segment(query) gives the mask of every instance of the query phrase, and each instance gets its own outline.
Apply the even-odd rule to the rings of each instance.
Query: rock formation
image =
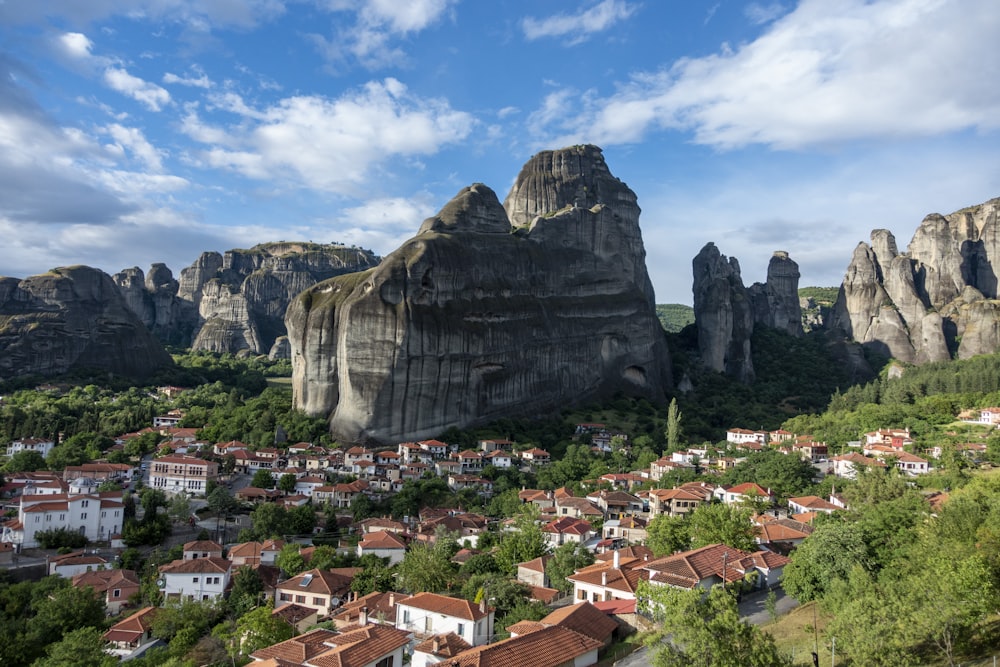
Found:
[[[743,286],[738,259],[723,256],[712,242],[706,244],[693,261],[693,301],[699,348],[702,364],[708,368],[731,376],[744,383],[750,383],[756,378],[752,362],[751,339],[755,324],[776,328],[792,335],[802,335],[801,310],[798,294],[799,266],[783,251],[776,251],[770,260],[766,283],[754,283],[749,289]]]
[[[851,338],[885,355],[909,363],[922,363],[949,359],[954,354],[962,358],[995,351],[1000,345],[1000,326],[996,266],[1000,259],[999,198],[944,216],[937,214],[928,215],[915,232],[906,253],[899,253],[893,235],[888,230],[876,229],[871,233],[871,244],[859,244],[848,267],[830,324]]]
[[[216,352],[269,354],[277,338],[285,334],[283,320],[288,304],[296,294],[320,281],[339,275],[369,268],[377,264],[378,258],[368,251],[343,246],[306,243],[279,242],[258,245],[248,250],[231,250],[225,253],[205,252],[175,280],[168,268],[161,264],[154,264],[146,278],[137,267],[125,270],[113,276],[132,309],[159,338],[168,342]]]
[[[48,273],[23,279],[0,278],[0,378],[6,379],[26,375],[52,376],[75,370],[96,370],[138,379],[146,378],[156,371],[173,365],[172,359],[133,313],[121,292],[107,274],[89,267],[76,266],[54,269]]]
[[[537,415],[623,391],[660,400],[671,381],[665,335],[656,318],[652,288],[646,271],[635,194],[609,172],[599,147],[581,146],[536,154],[522,170],[503,207],[489,187],[479,184],[465,188],[415,235],[370,271],[334,278],[312,287],[294,300],[285,316],[292,351],[294,403],[311,415],[330,415],[331,432],[340,439],[390,442],[437,435],[449,427],[463,427],[513,415]]]

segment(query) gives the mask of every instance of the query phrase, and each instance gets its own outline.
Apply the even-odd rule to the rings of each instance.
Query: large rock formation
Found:
[[[384,259],[378,268],[322,282],[295,298],[285,317],[292,351],[294,404],[312,415],[330,415],[331,432],[340,439],[390,442],[436,435],[450,427],[463,427],[512,415],[536,415],[622,391],[660,400],[671,381],[665,335],[656,318],[652,288],[646,271],[635,194],[609,172],[598,147],[581,146],[538,154],[524,166],[503,207],[489,187],[478,184],[464,189],[436,215],[423,223],[417,235]]]
[[[744,383],[750,383],[756,378],[752,360],[751,339],[755,325],[762,325],[776,328],[792,335],[802,335],[801,310],[798,294],[799,266],[783,251],[775,251],[769,264],[766,283],[754,283],[750,288],[744,287],[738,260],[721,254],[712,242],[706,244],[693,261],[693,299],[700,357],[703,365],[710,369],[727,374]]]
[[[175,280],[168,268],[161,264],[154,264],[146,278],[138,267],[127,269],[113,276],[135,313],[162,340],[200,350],[235,353],[246,351],[256,354],[268,354],[277,338],[285,334],[283,319],[288,305],[294,296],[316,283],[334,276],[370,268],[378,263],[378,258],[368,251],[339,245],[325,245],[310,243],[279,242],[258,245],[248,250],[231,250],[225,253],[205,252]]]
[[[54,269],[48,273],[23,279],[0,278],[0,379],[26,375],[52,376],[75,370],[98,370],[137,379],[147,378],[156,370],[172,366],[172,359],[133,313],[122,294],[108,275],[90,267],[77,266]]]
[[[878,229],[871,233],[871,244],[859,244],[848,267],[834,311],[831,324],[855,340],[887,356],[912,364],[950,359],[954,353],[961,358],[993,352],[1000,346],[1000,329],[996,266],[1000,259],[999,198],[988,202],[945,216],[934,214],[927,216],[916,231],[906,253],[899,253],[894,236],[888,230]]]

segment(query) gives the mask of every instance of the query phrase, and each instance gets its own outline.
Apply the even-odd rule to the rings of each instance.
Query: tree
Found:
[[[300,553],[300,546],[295,543],[289,543],[284,545],[278,554],[275,559],[275,565],[278,567],[290,577],[296,576],[307,569],[304,559]]]
[[[165,493],[161,490],[148,487],[141,490],[139,494],[140,503],[144,511],[144,520],[148,520],[155,516],[159,507],[166,507],[168,503]]]
[[[170,500],[167,512],[168,516],[173,520],[177,522],[183,522],[188,520],[192,515],[190,502],[185,494],[177,494]]]
[[[846,580],[855,563],[866,570],[870,570],[870,561],[864,533],[859,525],[840,521],[829,521],[821,524],[791,555],[791,561],[784,569],[782,581],[786,592],[801,602],[808,602],[822,597],[834,580]]]
[[[105,643],[100,629],[95,627],[83,627],[66,633],[62,639],[48,647],[46,657],[35,661],[32,667],[77,667],[81,664],[96,667],[115,667],[120,663],[117,659],[104,652]]]
[[[751,519],[751,511],[745,508],[720,503],[699,506],[690,516],[689,521],[692,549],[712,544],[721,543],[745,551],[756,551],[755,529]]]
[[[48,594],[42,595],[33,602],[34,617],[29,626],[29,631],[37,643],[45,645],[50,639],[81,628],[102,628],[106,615],[105,602],[88,589],[69,586],[68,581],[65,586]]]
[[[311,535],[316,525],[317,521],[316,513],[312,506],[308,504],[304,504],[287,510],[286,514],[289,533],[297,535]]]
[[[286,494],[290,494],[294,493],[297,479],[293,473],[285,473],[279,479],[277,488]]]
[[[253,487],[264,489],[274,489],[275,483],[273,476],[269,470],[261,468],[257,470],[252,478],[251,485]]]
[[[515,518],[514,530],[504,533],[495,555],[496,560],[502,572],[512,576],[516,573],[516,564],[534,559],[546,553],[548,549],[542,530],[537,521],[540,514],[538,508],[530,503],[523,506],[521,513]]]
[[[432,543],[421,542],[413,543],[402,560],[397,566],[397,570],[401,587],[413,594],[422,592],[447,593],[454,584],[458,568],[450,561],[458,547],[453,538],[438,538]]]
[[[245,565],[238,568],[233,576],[233,583],[228,602],[231,615],[237,618],[260,606],[264,591],[264,585],[256,570],[249,566]]]
[[[47,466],[45,458],[39,452],[31,450],[20,451],[11,456],[4,466],[4,470],[8,472],[30,472],[45,469]]]
[[[287,512],[282,506],[266,502],[257,506],[250,515],[253,535],[258,539],[265,539],[286,534],[288,529],[287,522]]]
[[[691,540],[690,525],[688,521],[682,517],[675,517],[664,514],[660,514],[654,517],[647,526],[647,538],[646,545],[652,550],[655,557],[660,557],[672,554],[679,551],[685,551],[691,549]]]
[[[654,667],[788,667],[792,664],[779,653],[771,636],[740,620],[736,600],[723,586],[715,586],[705,595],[701,589],[686,590],[640,582],[639,597],[642,606],[662,624],[661,631],[651,638],[649,646],[660,646],[653,658]]]
[[[351,590],[362,596],[375,591],[388,592],[395,589],[395,569],[387,565],[387,560],[367,553],[359,560],[358,565],[364,569],[354,576],[351,585]]]
[[[265,647],[273,645],[291,638],[297,633],[293,626],[280,617],[272,615],[273,608],[269,605],[254,610],[238,619],[236,633],[240,646],[240,652],[246,655]]]
[[[665,435],[667,444],[667,451],[672,452],[677,451],[680,447],[680,443],[682,434],[680,425],[682,417],[680,410],[678,408],[676,398],[672,398],[668,408],[667,419],[667,423]]]
[[[550,586],[564,593],[572,592],[574,584],[566,579],[576,571],[592,564],[595,560],[593,553],[580,543],[570,541],[559,546],[554,550],[553,555],[545,567],[545,571],[549,578]]]

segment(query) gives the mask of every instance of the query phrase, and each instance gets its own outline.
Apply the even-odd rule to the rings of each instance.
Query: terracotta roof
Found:
[[[551,626],[528,634],[504,640],[493,644],[476,647],[460,654],[452,659],[451,665],[459,667],[554,667],[573,662],[575,658],[600,649],[603,644],[591,638],[558,626]]]
[[[637,600],[610,600],[592,603],[594,607],[606,614],[612,615],[621,614],[634,614],[637,610]]]
[[[570,517],[562,517],[551,522],[542,527],[543,532],[573,535],[584,535],[592,531],[592,527],[590,523],[584,520]]]
[[[104,635],[105,641],[132,641],[138,636],[149,630],[153,620],[159,611],[159,607],[148,607],[141,609],[115,624]]]
[[[324,652],[330,648],[326,643],[338,634],[328,629],[318,628],[280,643],[259,650],[251,654],[252,659],[261,660],[274,658],[300,664]]]
[[[587,601],[566,606],[552,612],[540,621],[544,625],[556,625],[584,635],[601,642],[605,644],[618,627],[618,623]]]
[[[349,591],[352,577],[326,570],[312,569],[286,581],[279,584],[277,588],[281,590],[292,590],[303,592],[333,595],[341,595]]]
[[[561,592],[557,589],[548,588],[536,586],[530,586],[529,598],[543,603],[544,604],[550,604],[560,596]]]
[[[452,632],[434,635],[413,647],[413,651],[431,654],[441,658],[451,658],[473,647],[460,636]],[[435,643],[438,645],[435,651]]]
[[[401,593],[391,592],[380,592],[376,591],[342,605],[333,616],[336,621],[356,622],[360,617],[361,609],[366,606],[369,618],[382,619],[388,623],[394,623],[396,615],[396,603],[405,602],[410,596]]]
[[[646,562],[636,559],[620,558],[620,568],[613,568],[613,561],[599,561],[567,577],[569,581],[584,583],[629,593],[635,595],[639,581],[649,579],[649,572],[639,568]]]
[[[793,503],[802,507],[809,511],[827,511],[825,512],[840,510],[841,508],[823,499],[813,495],[788,499],[789,504]]]
[[[544,555],[526,562],[518,563],[517,567],[544,574],[547,563],[552,557],[552,555]]]
[[[536,621],[523,620],[505,628],[510,635],[523,635],[543,629],[547,626],[540,622]]]
[[[226,572],[230,569],[232,564],[230,561],[214,556],[185,560],[176,560],[168,564],[160,566],[159,571],[163,573],[175,574],[216,573]]]
[[[340,634],[327,641],[328,644],[336,644],[333,648],[309,660],[310,665],[317,667],[364,667],[407,644],[411,637],[411,633],[384,625],[368,625],[358,629]]]
[[[91,587],[95,592],[102,593],[114,588],[140,587],[139,575],[133,570],[104,570],[80,573],[73,576],[71,582],[74,587]]]
[[[487,616],[493,609],[489,607],[484,612],[480,607],[467,600],[426,592],[417,594],[405,601],[399,603],[407,606],[467,620],[475,621]]]
[[[619,558],[623,561],[628,558],[636,559],[640,561],[653,559],[653,551],[646,546],[640,545],[626,547],[618,550]],[[596,561],[612,561],[614,556],[614,552],[610,551],[596,556]]]
[[[287,604],[273,611],[271,615],[276,616],[281,618],[293,626],[305,619],[319,613],[313,608],[304,606],[292,603],[294,604]]]
[[[196,551],[201,552],[222,551],[222,545],[210,540],[198,540],[186,543],[182,547],[183,551]]]
[[[770,567],[777,567],[779,561],[762,557],[758,560],[755,555],[723,544],[715,544],[665,557],[649,563],[645,566],[651,573],[650,580],[680,588],[693,589],[706,579],[716,578],[730,582],[742,579],[748,571],[759,565]],[[778,559],[784,559],[787,564],[787,558],[772,553]]]

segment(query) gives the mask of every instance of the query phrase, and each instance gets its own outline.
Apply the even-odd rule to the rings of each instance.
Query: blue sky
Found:
[[[649,271],[660,302],[691,303],[691,259],[709,240],[740,261],[745,284],[763,280],[772,250],[787,250],[800,266],[803,285],[839,285],[854,247],[875,228],[889,228],[904,248],[922,218],[1000,197],[1000,4],[993,0],[812,0],[773,2],[670,0],[489,0],[4,0],[0,10],[0,235],[0,275],[24,277],[64,264],[89,264],[110,272],[164,261],[177,275],[201,253],[278,240],[338,241],[390,253],[465,185],[483,181],[503,198],[522,164],[536,151],[587,142],[603,147],[610,169],[638,194]]]

